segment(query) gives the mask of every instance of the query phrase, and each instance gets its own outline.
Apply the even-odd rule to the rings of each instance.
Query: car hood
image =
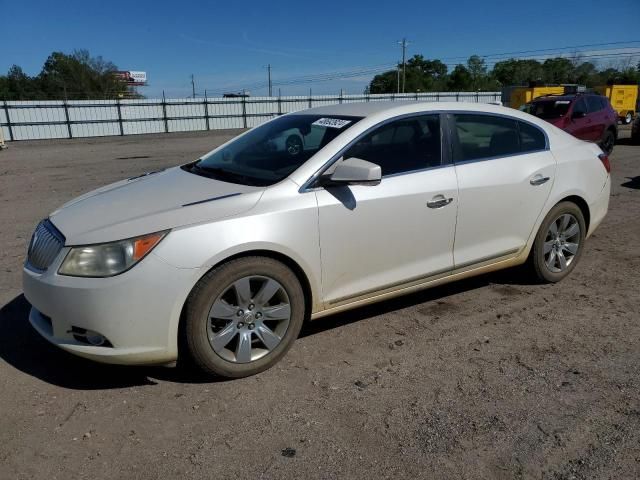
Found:
[[[192,174],[178,167],[154,172],[114,183],[85,194],[67,203],[51,214],[49,219],[65,236],[67,245],[76,245],[107,242],[202,222],[213,221],[243,213],[255,206],[264,191],[264,187],[255,187],[228,183]]]

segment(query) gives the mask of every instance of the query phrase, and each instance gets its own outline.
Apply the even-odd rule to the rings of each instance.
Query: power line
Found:
[[[285,86],[298,85],[307,83],[320,83],[333,80],[353,78],[359,76],[372,75],[385,72],[397,68],[397,77],[399,77],[399,69],[401,65],[403,69],[403,91],[405,90],[406,74],[406,47],[410,44],[404,38],[400,44],[405,54],[401,64],[383,64],[358,67],[351,70],[329,72],[296,76],[280,79],[271,80],[270,75],[268,77],[267,82],[256,82],[244,85],[243,90],[259,89],[268,87],[271,93],[272,85]],[[613,42],[562,47],[515,52],[510,52],[482,55],[481,57],[487,60],[486,65],[492,67],[503,59],[498,58],[490,59],[486,57],[497,57],[511,55],[518,53],[541,52],[548,52],[535,55],[510,57],[515,60],[544,60],[557,57],[566,58],[569,52],[563,51],[570,49],[634,43],[640,44],[640,41],[627,41],[625,42]],[[610,59],[629,60],[640,55],[640,50],[621,52],[610,52],[606,50],[619,50],[619,48],[601,49],[600,53],[583,53],[579,51],[570,53],[578,59]],[[460,63],[448,62],[442,62],[448,67],[454,67]],[[440,60],[458,58],[468,58],[466,57],[445,57]],[[398,78],[396,83],[399,91],[400,79]],[[268,74],[270,74],[270,68],[268,68]],[[207,89],[213,91],[218,89]]]
[[[541,49],[518,51],[477,55],[483,58],[499,56],[517,55],[531,53],[541,52],[558,51],[582,48],[587,48],[604,46],[630,44],[639,44],[640,40],[634,40],[630,41],[623,41],[581,45],[560,47]],[[456,57],[442,57],[441,60],[445,60],[466,59],[466,56],[460,56]]]

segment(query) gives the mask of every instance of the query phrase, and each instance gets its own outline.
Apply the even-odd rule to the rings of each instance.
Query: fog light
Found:
[[[73,326],[67,333],[71,333],[78,342],[94,346],[100,346],[112,348],[113,346],[109,340],[104,336],[97,332],[85,329],[80,327]]]
[[[105,337],[98,333],[93,331],[87,330],[86,335],[85,337],[88,343],[95,346],[100,346],[104,344],[106,339],[105,338]]]

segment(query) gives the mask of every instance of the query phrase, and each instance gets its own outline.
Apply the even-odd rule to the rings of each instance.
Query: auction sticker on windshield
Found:
[[[350,120],[339,119],[333,118],[321,118],[312,123],[312,125],[338,129],[342,128],[352,122]]]

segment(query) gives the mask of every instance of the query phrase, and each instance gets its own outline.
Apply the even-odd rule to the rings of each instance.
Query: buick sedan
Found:
[[[31,305],[30,322],[44,338],[65,350],[99,362],[126,364],[170,364],[183,357],[210,374],[235,378],[259,373],[279,361],[294,342],[306,321],[455,280],[526,263],[533,276],[543,282],[559,282],[576,268],[586,240],[607,213],[610,188],[609,159],[596,145],[579,140],[530,114],[489,104],[371,102],[320,107],[281,116],[250,130],[191,163],[133,177],[80,196],[53,212],[36,227],[29,246],[23,274],[24,293]]]

